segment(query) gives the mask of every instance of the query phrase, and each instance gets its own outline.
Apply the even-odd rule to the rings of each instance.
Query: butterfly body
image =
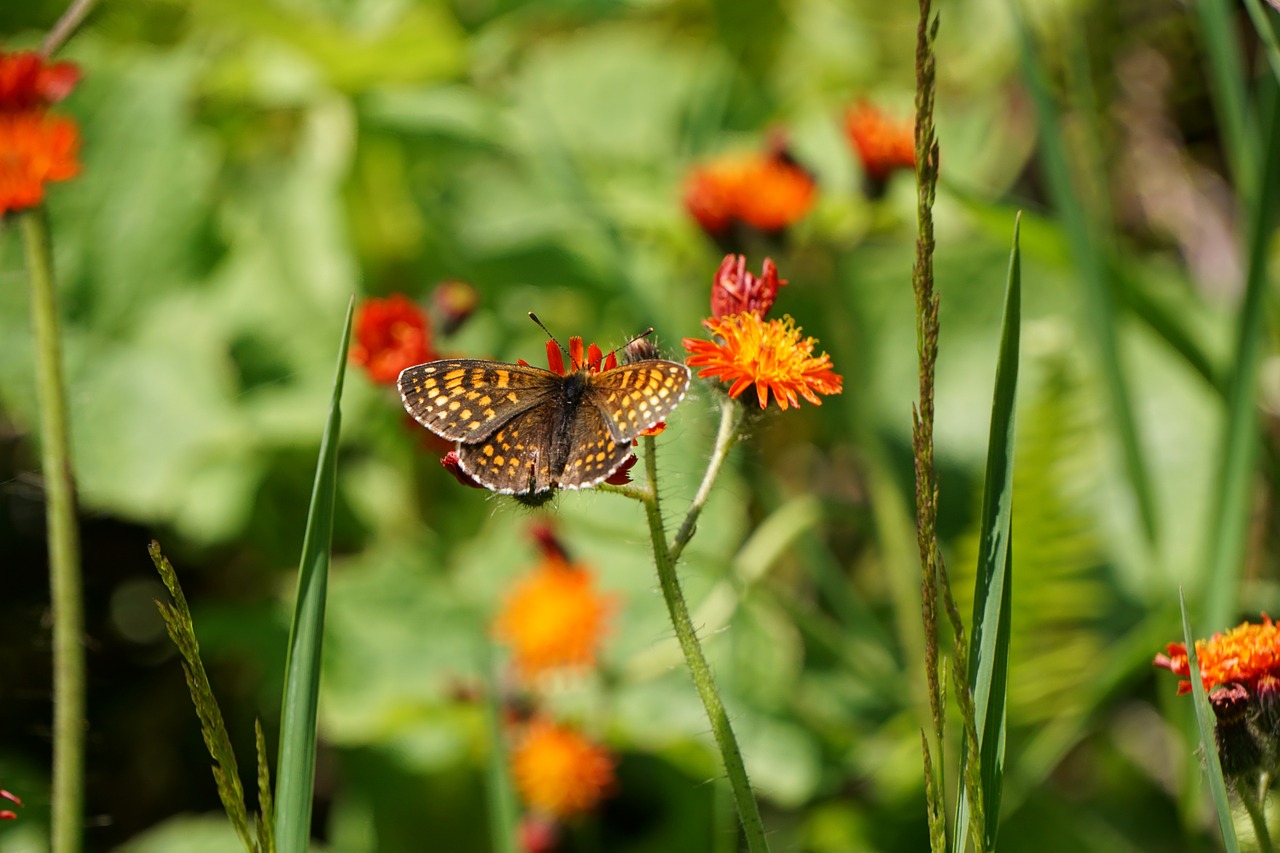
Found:
[[[407,411],[421,424],[446,439],[458,441],[459,466],[476,482],[496,492],[521,495],[561,488],[577,489],[593,486],[610,476],[628,458],[631,440],[664,419],[683,398],[689,384],[689,368],[675,362],[652,358],[596,373],[582,367],[564,375],[532,366],[475,359],[447,359],[410,367],[402,372],[397,383]]]

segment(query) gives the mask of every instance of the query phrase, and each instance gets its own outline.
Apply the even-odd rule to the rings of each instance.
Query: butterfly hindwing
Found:
[[[553,421],[551,414],[554,402],[546,401],[517,414],[487,437],[475,443],[460,443],[458,449],[459,463],[463,471],[483,486],[499,493],[524,493],[544,491],[555,485],[552,469]]]
[[[689,370],[685,365],[666,360],[652,359],[623,365],[593,376],[590,385],[590,401],[594,403],[615,442],[626,442],[660,422],[670,414],[684,397],[690,381]]]
[[[557,477],[557,486],[561,488],[579,489],[596,485],[614,473],[631,454],[631,439],[619,441],[614,438],[600,408],[586,402],[578,411],[567,428],[567,445],[563,449],[563,460],[553,460],[553,465],[559,462],[562,468]]]
[[[509,364],[479,359],[451,359],[431,362],[407,368],[399,376],[398,387],[406,409],[421,424],[446,439],[470,443],[483,440],[514,417],[545,401],[561,387],[561,378],[557,374],[527,365]]]

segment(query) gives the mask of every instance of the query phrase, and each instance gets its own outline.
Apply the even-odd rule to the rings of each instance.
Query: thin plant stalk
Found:
[[[652,437],[644,437],[644,450],[647,484],[646,489],[626,492],[641,501],[645,509],[660,587],[679,643],[697,691],[706,711],[715,741],[720,752],[749,850],[753,853],[767,853],[769,848],[757,802],[751,788],[739,746],[692,622],[676,571],[676,556],[692,535],[697,518],[728,453],[740,434],[742,419],[738,404],[727,400],[722,411],[722,421],[703,482],[682,523],[675,544],[668,544],[658,491],[655,443]]]
[[[85,699],[85,658],[83,644],[83,593],[67,411],[48,224],[43,206],[21,214],[20,223],[30,284],[40,422],[42,465],[45,487],[52,612],[54,721],[51,849],[56,853],[75,853],[81,849],[82,837]]]

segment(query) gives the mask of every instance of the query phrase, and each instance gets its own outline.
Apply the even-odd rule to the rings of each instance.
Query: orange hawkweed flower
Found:
[[[798,406],[800,396],[817,406],[822,403],[817,394],[832,395],[842,392],[842,377],[833,372],[829,354],[813,355],[817,342],[813,337],[801,338],[801,330],[790,316],[767,321],[749,311],[725,317],[704,320],[703,324],[719,341],[684,338],[683,344],[690,356],[685,362],[691,367],[700,367],[699,377],[716,377],[729,384],[728,394],[735,398],[754,385],[761,409],[766,408],[771,394],[781,410]]]
[[[0,53],[0,111],[25,111],[60,101],[70,93],[79,79],[79,70],[74,64],[67,62],[47,63],[40,54],[29,50],[10,53]]]
[[[788,282],[778,276],[776,267],[770,257],[764,260],[760,277],[746,271],[746,256],[729,254],[723,260],[716,274],[711,291],[711,316],[717,318],[744,312],[750,312],[763,319],[772,306],[779,288]]]
[[[589,812],[615,785],[614,760],[607,749],[592,742],[576,731],[546,719],[536,719],[528,725],[511,755],[514,784],[522,799],[531,809],[562,819]]]
[[[514,585],[495,621],[494,632],[499,640],[511,646],[515,666],[524,678],[531,679],[557,668],[593,665],[614,603],[596,590],[594,574],[587,568],[570,563],[562,557],[546,557],[533,571]]]
[[[75,157],[80,143],[77,126],[71,120],[36,110],[12,113],[0,111],[0,214],[32,207],[43,202],[46,183],[68,180],[78,174],[80,165]]]
[[[687,210],[707,233],[713,236],[723,236],[737,221],[770,233],[778,232],[804,217],[812,207],[816,194],[816,185],[811,175],[783,150],[766,153],[741,153],[724,155],[692,170],[685,184],[684,201]]]
[[[1246,688],[1251,695],[1256,694],[1260,682],[1274,685],[1274,677],[1280,674],[1280,627],[1274,623],[1268,615],[1264,614],[1261,625],[1246,622],[1224,633],[1217,633],[1207,640],[1197,640],[1195,646],[1202,683],[1207,691],[1222,685],[1238,684]],[[1164,654],[1158,654],[1153,661],[1154,665],[1165,668],[1178,675],[1190,678],[1189,660],[1185,643],[1169,643]],[[1190,680],[1183,680],[1179,684],[1177,693],[1181,695],[1191,692]]]
[[[902,123],[891,120],[877,107],[866,101],[861,101],[845,112],[845,132],[859,159],[868,182],[869,195],[877,188],[882,193],[886,179],[897,169],[913,169],[915,164],[915,151],[914,128],[911,122]]]
[[[426,313],[411,300],[399,293],[386,298],[371,298],[360,304],[355,323],[355,338],[350,351],[350,361],[364,368],[372,380],[379,383],[395,383],[401,371],[408,367],[434,360],[436,356],[431,345]]]

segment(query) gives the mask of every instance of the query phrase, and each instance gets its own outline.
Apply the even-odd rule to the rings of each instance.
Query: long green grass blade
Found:
[[[1263,174],[1261,184],[1239,189],[1242,199],[1248,207],[1249,253],[1245,293],[1237,319],[1236,344],[1228,384],[1226,420],[1221,443],[1215,499],[1210,502],[1208,557],[1204,562],[1205,621],[1210,626],[1225,626],[1233,619],[1243,568],[1246,531],[1250,515],[1249,507],[1260,445],[1260,428],[1255,401],[1266,340],[1265,313],[1268,247],[1274,223],[1277,181],[1280,177],[1280,159],[1277,115],[1280,111],[1280,88],[1273,83],[1267,88],[1271,96],[1265,129]]]
[[[281,739],[277,771],[278,783],[275,805],[275,848],[282,853],[303,853],[309,846],[315,759],[319,676],[336,482],[336,465],[341,416],[340,405],[354,303],[350,301],[341,338],[329,415],[322,439],[299,568],[298,589],[288,651],[281,716]]]
[[[1142,455],[1127,382],[1120,360],[1113,300],[1114,289],[1103,249],[1090,226],[1087,211],[1074,187],[1070,165],[1064,143],[1065,135],[1029,30],[1015,0],[1009,0],[1016,26],[1024,75],[1035,106],[1039,127],[1040,152],[1050,196],[1066,230],[1073,255],[1079,266],[1088,324],[1093,329],[1112,415],[1120,443],[1126,475],[1135,498],[1140,519],[1148,541],[1154,543],[1157,536],[1157,517],[1146,464]]]
[[[486,794],[488,802],[487,818],[492,841],[491,848],[495,853],[517,853],[517,804],[508,769],[509,764],[502,719],[504,713],[501,682],[493,661],[492,649],[486,636],[479,639],[481,646],[481,665],[487,681],[486,699],[486,726],[491,744],[486,769]]]
[[[974,599],[973,630],[970,642],[970,682],[974,697],[985,820],[983,833],[985,848],[995,850],[1004,770],[1008,660],[1011,626],[1012,560],[1011,545],[1016,392],[1019,363],[1021,301],[1021,263],[1019,247],[1019,220],[1015,220],[992,408],[982,510],[979,559]],[[954,849],[963,850],[968,821],[968,802],[962,785],[958,804]]]
[[[1238,853],[1239,847],[1214,735],[1216,720],[1199,674],[1200,670],[1195,649],[1195,636],[1193,632],[1183,592],[1180,588],[1179,593],[1184,639],[1187,650],[1195,713],[1203,752],[1204,762],[1226,853]]]

